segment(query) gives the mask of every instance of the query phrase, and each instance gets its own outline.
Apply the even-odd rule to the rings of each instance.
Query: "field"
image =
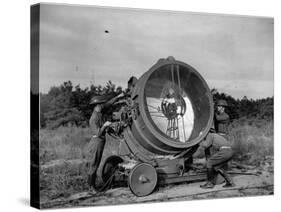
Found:
[[[67,197],[74,193],[89,190],[89,187],[86,180],[85,154],[87,145],[90,140],[90,132],[88,128],[66,127],[61,127],[55,130],[50,130],[44,129],[40,131],[40,193],[41,201],[46,201],[58,198],[59,197]],[[117,153],[118,146],[118,142],[109,136],[104,151],[102,164],[107,155]]]
[[[47,203],[57,199],[65,199],[69,198],[75,194],[80,194],[90,190],[86,182],[85,167],[85,152],[87,144],[90,139],[90,133],[88,128],[68,127],[61,127],[54,130],[42,129],[40,132],[40,192],[41,202]],[[273,122],[261,120],[244,120],[243,119],[231,123],[229,127],[229,138],[233,145],[235,152],[234,163],[251,169],[257,172],[266,172],[266,176],[270,176],[270,180],[273,185]],[[108,155],[116,153],[118,149],[118,142],[108,136],[108,141],[105,148],[103,159]],[[189,199],[182,196],[174,199]],[[257,191],[251,194],[254,195],[262,194]],[[113,205],[119,203],[111,199]],[[230,194],[230,196],[235,196],[235,194]],[[176,188],[175,186],[171,191]]]

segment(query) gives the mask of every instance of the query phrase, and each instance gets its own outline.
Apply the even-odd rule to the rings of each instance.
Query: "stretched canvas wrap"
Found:
[[[273,40],[274,22],[273,18],[184,12],[55,4],[36,4],[31,7],[31,206],[38,208],[53,208],[120,204],[265,195],[272,195],[274,191],[273,144],[273,99],[273,59],[274,45]]]

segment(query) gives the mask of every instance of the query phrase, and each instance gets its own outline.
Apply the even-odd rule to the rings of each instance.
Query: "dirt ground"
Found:
[[[236,197],[266,195],[272,195],[274,192],[274,180],[272,166],[265,164],[262,168],[249,170],[243,174],[238,174],[233,177],[236,186],[231,188],[224,188],[220,185],[215,186],[215,188],[206,190],[199,187],[202,182],[188,183],[190,184],[184,183],[162,187],[158,187],[151,195],[143,197],[137,197],[126,187],[116,188],[108,190],[104,193],[97,193],[93,191],[88,191],[74,194],[66,198],[59,198],[41,204],[42,208],[78,207],[83,206],[113,205],[120,204],[142,203],[147,202],[175,201],[217,198]]]

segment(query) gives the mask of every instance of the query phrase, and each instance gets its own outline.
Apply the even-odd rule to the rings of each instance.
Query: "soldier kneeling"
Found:
[[[228,174],[224,168],[227,163],[233,156],[233,151],[230,142],[227,140],[222,136],[215,133],[210,132],[200,144],[200,148],[204,149],[205,154],[206,158],[207,176],[207,182],[203,185],[199,186],[202,188],[213,188],[215,184],[215,177],[217,173],[221,174],[225,180],[226,184],[222,187],[231,187],[235,186],[231,178]]]

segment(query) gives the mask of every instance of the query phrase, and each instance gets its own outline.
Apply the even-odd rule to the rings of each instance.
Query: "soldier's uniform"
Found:
[[[89,185],[94,185],[96,177],[97,170],[100,164],[105,144],[105,132],[101,130],[104,123],[105,123],[105,119],[102,113],[100,112],[93,111],[93,112],[90,119],[89,124],[92,135],[92,137],[87,147],[86,152],[87,150],[87,155],[86,155],[88,162],[88,181]]]
[[[88,171],[87,170],[88,178],[88,184],[96,188],[95,183],[97,173],[102,157],[106,140],[106,130],[108,126],[104,126],[105,123],[108,118],[108,112],[113,103],[119,98],[121,94],[115,97],[111,96],[94,96],[92,99],[90,104],[95,105],[95,107],[90,119],[89,124],[92,136],[92,137],[89,143],[86,147],[86,156]],[[102,106],[103,110],[102,108],[100,111],[95,110],[98,105]],[[108,111],[105,115],[104,111]]]
[[[227,134],[227,127],[229,123],[229,115],[225,112],[224,112],[220,114],[216,113],[215,116],[215,128],[217,133],[222,134]]]
[[[206,157],[207,175],[207,183],[200,187],[207,188],[213,188],[214,186],[214,179],[216,172],[219,172],[225,179],[226,183],[225,187],[229,187],[234,185],[230,177],[226,172],[224,168],[225,164],[233,157],[233,150],[232,150],[230,142],[227,140],[222,136],[215,133],[209,133],[204,140],[200,143],[200,148],[204,148]]]
[[[95,187],[96,174],[100,164],[104,148],[106,140],[105,135],[106,134],[105,129],[103,126],[106,121],[106,117],[107,115],[103,112],[104,110],[97,111],[96,108],[99,105],[103,105],[103,108],[109,107],[112,102],[111,100],[108,100],[112,97],[104,96],[94,96],[91,100],[90,104],[94,105],[95,107],[89,121],[89,125],[91,132],[92,137],[89,143],[86,147],[86,151],[85,149],[86,155],[87,165],[88,171],[87,169],[88,179],[88,184]]]
[[[217,111],[216,110],[214,117],[214,125],[216,132],[217,133],[225,137],[226,139],[226,135],[228,134],[228,126],[230,119],[228,114],[224,111],[221,113]],[[224,100],[219,100],[217,104],[217,106],[219,106],[224,107],[224,108],[228,106],[226,101]]]
[[[137,82],[137,78],[134,76],[133,76],[128,80],[127,89],[127,95],[130,96],[131,96],[134,88]]]

